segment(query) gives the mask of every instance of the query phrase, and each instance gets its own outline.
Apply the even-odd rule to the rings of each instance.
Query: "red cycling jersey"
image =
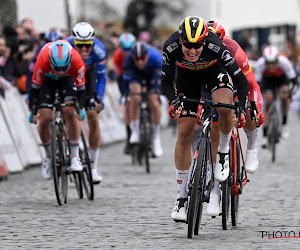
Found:
[[[123,61],[125,57],[124,56],[123,51],[122,53],[122,48],[117,48],[114,53],[113,56],[113,62],[116,68],[117,73],[118,75],[122,75],[123,71]]]
[[[32,78],[32,83],[33,83],[40,86],[43,84],[45,74],[47,74],[51,75],[55,78],[56,77],[60,78],[61,76],[62,75],[57,75],[55,71],[52,69],[49,57],[49,51],[53,43],[54,42],[50,42],[45,45],[40,52],[37,58]],[[86,84],[84,83],[86,82],[85,77],[85,72],[86,70],[85,65],[81,57],[77,51],[71,47],[72,49],[72,54],[71,65],[69,69],[67,70],[63,76],[72,75],[74,76],[74,79],[77,87],[81,87]],[[67,44],[70,46],[72,45]]]
[[[243,50],[236,41],[232,39],[225,35],[223,39],[223,44],[227,47],[231,54],[234,58],[244,74],[248,82],[249,86],[249,97],[250,101],[254,100],[256,104],[258,109],[261,110],[261,92],[260,87],[257,82],[254,76],[254,74],[250,66],[249,65],[247,56]]]

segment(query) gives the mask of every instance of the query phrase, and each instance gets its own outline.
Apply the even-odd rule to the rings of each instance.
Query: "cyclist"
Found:
[[[98,114],[104,107],[103,98],[106,82],[105,69],[106,71],[106,60],[107,54],[104,46],[95,36],[94,28],[88,22],[79,22],[73,27],[72,36],[67,38],[67,41],[77,50],[84,62],[86,67],[86,71],[85,75],[86,81],[86,94],[87,96],[85,106],[87,114],[87,118],[89,129],[89,145],[90,147],[89,152],[92,164],[91,163],[92,173],[92,177],[94,184],[99,184],[103,179],[97,169],[100,143],[100,130]]]
[[[174,101],[176,98],[176,93],[183,93],[187,98],[201,99],[201,85],[206,84],[211,94],[213,101],[231,104],[233,97],[233,88],[227,73],[228,72],[233,81],[237,84],[238,96],[242,108],[245,109],[247,103],[248,89],[248,83],[244,75],[236,62],[222,41],[213,31],[209,30],[207,24],[201,17],[195,16],[189,16],[180,21],[179,30],[173,33],[165,42],[163,48],[162,83],[163,92],[170,104],[169,113],[172,119],[178,119],[178,135],[175,150],[175,157],[177,188],[177,200],[171,216],[175,221],[186,221],[186,216],[187,196],[188,196],[186,187],[191,160],[191,146],[193,135],[193,130],[196,123],[198,105],[194,104],[186,103],[173,114],[174,108]],[[226,180],[229,173],[229,144],[233,122],[232,116],[234,111],[224,108],[218,108],[219,118],[218,124],[220,131],[219,144],[215,169],[215,178],[220,181]],[[177,71],[176,90],[173,85],[174,73],[177,66]]]
[[[73,98],[78,94],[80,106],[83,106],[85,99],[85,65],[77,51],[72,48],[67,41],[61,40],[57,40],[59,41],[47,43],[40,52],[35,63],[29,100],[29,107],[31,111],[37,106],[40,106],[38,116],[31,112],[30,121],[36,123],[39,119],[38,130],[42,144],[45,150],[45,158],[42,167],[42,174],[44,178],[49,179],[52,177],[51,144],[51,130],[49,124],[52,118],[52,110],[46,106],[53,104],[56,90],[59,92],[61,99],[64,103],[73,103]],[[69,107],[64,107],[64,117],[68,126],[68,136],[70,140],[71,148],[71,164],[70,169],[73,171],[82,171],[82,165],[79,156],[79,148],[80,124],[75,111],[75,107],[71,106]],[[74,80],[76,85],[74,87]]]
[[[145,87],[149,93],[148,98],[149,106],[151,114],[152,128],[152,148],[154,156],[158,157],[162,155],[163,151],[160,138],[160,118],[161,120],[160,101],[159,95],[161,92],[161,71],[162,57],[158,50],[142,42],[137,42],[133,47],[130,54],[125,59],[123,65],[123,78],[124,84],[128,84],[130,97],[130,127],[132,132],[129,141],[131,145],[139,142],[139,128],[140,124],[139,117],[139,105],[141,97],[142,88]]]
[[[121,34],[119,38],[120,40],[120,47],[116,49],[114,53],[113,54],[113,61],[117,75],[117,80],[120,92],[123,98],[127,95],[129,91],[128,86],[123,84],[122,76],[123,72],[123,63],[124,59],[130,52],[136,41],[135,37],[133,34],[124,32],[126,33]],[[124,153],[126,154],[130,154],[130,147],[129,140],[131,133],[130,125],[129,108],[129,99],[127,99],[125,103],[125,107],[124,120],[126,125],[127,137]]]
[[[263,51],[263,56],[258,59],[255,70],[254,74],[257,81],[260,85],[262,90],[263,96],[263,112],[265,119],[263,130],[263,136],[261,144],[262,148],[266,148],[267,144],[267,139],[266,137],[268,128],[269,120],[269,110],[274,97],[274,91],[278,91],[278,95],[280,99],[281,103],[282,123],[282,138],[287,138],[289,135],[289,131],[287,125],[288,116],[289,108],[291,100],[291,92],[289,87],[289,83],[292,82],[293,86],[298,85],[297,75],[294,69],[292,64],[286,56],[279,55],[278,49],[274,46],[267,46]]]
[[[248,173],[253,173],[258,167],[259,162],[257,156],[258,151],[257,146],[257,138],[258,130],[257,126],[259,126],[264,122],[264,118],[261,112],[261,91],[259,86],[254,77],[254,73],[249,65],[247,56],[238,43],[234,40],[225,35],[225,30],[223,26],[218,22],[214,21],[210,21],[206,24],[208,24],[209,29],[213,30],[222,40],[224,45],[227,47],[231,54],[234,58],[244,74],[248,82],[249,86],[248,105],[250,105],[250,101],[254,100],[256,104],[258,111],[257,118],[258,116],[258,124],[254,121],[251,120],[250,108],[246,110],[247,113],[244,128],[248,141],[247,146],[247,150],[245,168]],[[220,214],[220,190],[219,181],[215,179],[214,188],[210,195],[210,201],[207,207],[207,212],[212,216],[216,216]],[[218,145],[219,130],[217,125],[218,115],[216,111],[213,118],[213,125],[211,130],[212,146],[213,161],[212,161],[215,166],[215,161],[214,156],[216,153]],[[211,99],[210,94],[206,91],[202,92],[203,99]],[[200,114],[198,111],[198,118],[200,118]],[[235,92],[235,85],[234,90]],[[211,168],[210,171],[211,174]]]

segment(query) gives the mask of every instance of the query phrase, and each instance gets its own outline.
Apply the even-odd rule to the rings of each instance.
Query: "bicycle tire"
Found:
[[[242,185],[243,179],[243,173],[241,163],[241,158],[240,143],[238,138],[236,138],[236,178],[237,185]],[[231,216],[232,226],[236,226],[238,222],[238,218],[239,202],[239,195],[235,195],[232,191],[231,196]],[[233,180],[235,177],[235,176],[232,176]]]
[[[147,110],[143,110],[141,115],[140,130],[140,143],[142,154],[143,159],[144,157],[146,169],[146,173],[150,173],[150,162],[149,160],[150,154],[151,136],[151,130],[150,115]]]
[[[280,134],[279,131],[279,125],[278,116],[275,105],[274,103],[273,105],[270,112],[270,119],[268,131],[268,137],[269,145],[271,152],[271,161],[274,162],[276,161],[276,145],[279,141]]]
[[[64,149],[65,144],[64,140],[66,140],[63,129],[62,128],[59,124],[53,124],[51,125],[52,135],[51,143],[52,157],[53,177],[54,183],[54,187],[57,201],[59,205],[62,205],[67,202],[68,181],[67,174],[66,149]]]
[[[132,144],[131,149],[132,147],[131,154],[132,165],[136,165],[139,161],[139,150],[140,152],[139,145],[137,144]]]
[[[83,193],[82,178],[80,173],[78,172],[73,172],[71,176],[70,174],[71,180],[73,183],[74,181],[76,191],[77,191],[78,196],[81,200],[83,197]]]
[[[207,149],[206,140],[201,140],[199,150],[196,166],[192,175],[192,181],[191,190],[188,205],[187,222],[188,226],[188,230],[187,237],[192,239],[192,235],[198,235],[199,226],[201,222],[202,212],[203,208],[203,204],[202,200],[204,189],[204,182],[203,173],[206,166],[206,159]]]
[[[227,230],[227,224],[229,216],[230,199],[231,195],[231,168],[231,150],[230,148],[229,156],[229,160],[230,172],[228,177],[225,181],[221,182],[222,196],[222,226],[223,230]]]
[[[94,184],[92,178],[91,164],[89,154],[87,145],[84,133],[81,130],[81,140],[83,145],[83,149],[80,149],[80,158],[83,166],[83,170],[80,172],[82,180],[82,185],[85,191],[85,193],[87,197],[89,200],[93,200],[94,198]]]

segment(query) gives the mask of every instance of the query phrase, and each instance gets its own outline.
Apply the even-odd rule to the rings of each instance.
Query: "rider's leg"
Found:
[[[267,137],[266,139],[268,129],[269,121],[269,112],[271,104],[273,100],[273,92],[271,91],[266,91],[262,94],[263,98],[263,113],[264,117],[263,132],[263,136],[261,145],[264,149],[267,145]]]
[[[130,126],[132,133],[130,139],[130,143],[138,143],[139,141],[139,133],[140,128],[139,127],[140,123],[139,116],[140,118],[139,105],[141,98],[141,96],[139,95],[134,95],[137,94],[141,94],[141,85],[138,83],[133,83],[129,85],[130,95],[130,105],[129,112],[131,120],[130,122]]]
[[[287,138],[289,136],[289,132],[287,126],[288,114],[290,106],[291,101],[289,97],[289,89],[288,85],[283,85],[279,90],[279,96],[281,103],[282,121],[282,136],[283,138]]]

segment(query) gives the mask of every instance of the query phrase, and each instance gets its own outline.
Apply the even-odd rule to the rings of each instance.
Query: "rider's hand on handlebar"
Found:
[[[175,105],[173,101],[169,108],[169,116],[173,119],[175,120],[179,118],[180,114],[181,114],[182,108],[180,105],[179,107],[174,113],[174,105]]]
[[[38,113],[35,115],[34,116],[31,112],[29,115],[29,122],[35,124],[37,124],[37,122],[39,118],[39,113]]]
[[[258,121],[257,122],[257,127],[261,126],[264,122],[264,116],[260,110],[258,110],[257,117]]]
[[[238,117],[237,119],[236,114],[233,114],[233,122],[235,127],[240,128],[244,127],[244,126],[246,122],[245,116],[243,112],[241,112],[240,123],[238,123]]]

